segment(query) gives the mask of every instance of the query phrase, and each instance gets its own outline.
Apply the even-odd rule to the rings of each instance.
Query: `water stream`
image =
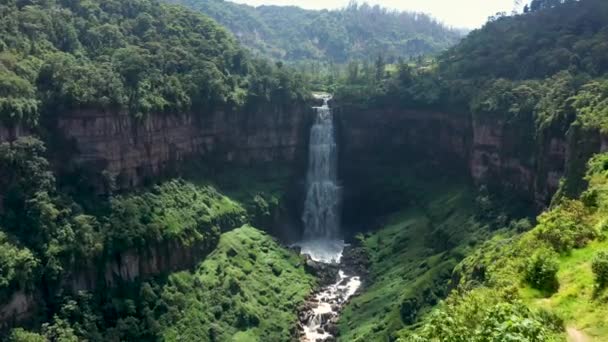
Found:
[[[302,220],[304,224],[303,241],[297,244],[301,249],[302,254],[307,254],[315,261],[330,264],[339,264],[345,244],[340,234],[340,221],[341,191],[338,181],[338,150],[335,135],[334,121],[329,103],[332,95],[324,94],[316,97],[323,100],[323,105],[315,108],[316,112],[316,117],[310,133],[309,159],[307,177],[307,190]],[[334,341],[339,313],[344,305],[355,293],[361,285],[359,277],[348,275],[340,270],[336,282],[319,290],[308,302],[308,307],[300,316],[300,321],[302,325],[302,342]]]

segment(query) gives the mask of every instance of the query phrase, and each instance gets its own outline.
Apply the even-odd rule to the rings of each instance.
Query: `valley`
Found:
[[[608,3],[602,0],[533,0],[520,12],[492,15],[484,26],[468,32],[450,28],[428,15],[354,3],[337,10],[306,10],[295,7],[240,5],[219,0],[8,0],[0,5],[0,227],[0,340],[13,342],[132,341],[298,341],[305,342],[360,341],[431,342],[550,341],[608,341],[608,222],[608,78]]]

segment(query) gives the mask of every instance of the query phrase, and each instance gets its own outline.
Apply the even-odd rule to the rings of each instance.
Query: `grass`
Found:
[[[481,227],[473,217],[473,200],[469,187],[462,185],[447,186],[440,184],[429,184],[422,202],[392,216],[384,227],[365,238],[363,244],[371,259],[371,284],[345,308],[340,321],[341,340],[349,341],[388,340],[398,330],[413,323],[431,307],[447,294],[447,287],[452,270],[481,231]]]
[[[258,230],[248,226],[240,228],[222,235],[217,249],[203,261],[195,272],[182,272],[171,275],[162,295],[170,310],[161,320],[164,327],[162,332],[163,340],[171,341],[285,341],[290,339],[297,320],[296,313],[297,308],[311,291],[315,284],[315,279],[304,271],[302,257],[283,248],[269,236]]]
[[[519,291],[525,302],[531,306],[548,310],[556,314],[564,320],[566,326],[570,326],[582,331],[595,341],[608,341],[608,299],[608,295],[605,290],[596,297],[594,289],[594,277],[591,267],[591,261],[597,251],[608,250],[608,241],[595,241],[584,248],[574,250],[568,255],[561,256],[559,262],[560,267],[557,275],[560,286],[559,290],[549,298],[544,298],[537,291],[525,286]]]

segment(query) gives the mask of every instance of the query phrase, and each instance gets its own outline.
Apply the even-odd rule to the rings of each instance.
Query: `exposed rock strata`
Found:
[[[303,104],[290,110],[285,110],[278,108],[269,108],[247,113],[216,111],[205,115],[185,114],[176,115],[166,114],[152,114],[142,119],[136,119],[126,113],[107,112],[96,110],[77,111],[62,115],[57,119],[56,128],[66,139],[74,143],[75,152],[69,159],[94,170],[102,170],[117,179],[119,188],[128,188],[140,185],[147,179],[152,179],[165,173],[181,162],[191,157],[205,157],[216,162],[231,162],[243,164],[266,162],[295,162],[306,155],[307,131],[311,119],[309,105]]]

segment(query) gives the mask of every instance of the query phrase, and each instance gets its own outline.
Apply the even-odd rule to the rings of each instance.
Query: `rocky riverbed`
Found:
[[[339,334],[338,321],[340,313],[349,300],[358,293],[361,288],[363,281],[367,276],[367,258],[362,248],[347,245],[336,261],[330,263],[317,261],[307,255],[306,264],[307,269],[318,277],[320,284],[319,290],[315,291],[300,309],[298,327],[301,342],[326,342],[335,341]]]

